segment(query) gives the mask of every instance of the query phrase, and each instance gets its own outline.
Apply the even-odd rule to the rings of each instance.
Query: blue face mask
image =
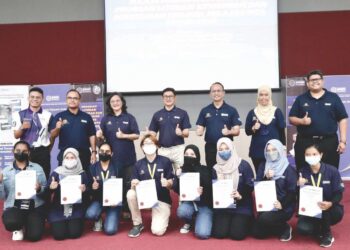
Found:
[[[218,153],[219,157],[225,161],[226,161],[230,158],[232,154],[230,150],[225,150],[223,151],[218,151]]]

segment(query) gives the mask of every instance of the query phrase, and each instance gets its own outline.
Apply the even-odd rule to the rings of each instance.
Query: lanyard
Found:
[[[108,179],[109,175],[109,169],[106,173],[106,174],[105,176],[102,170],[101,173],[102,179],[103,181],[107,179]]]
[[[320,172],[318,175],[317,181],[317,185],[316,185],[313,175],[311,175],[311,181],[313,186],[319,187],[321,182],[322,175]]]
[[[149,173],[152,179],[154,179],[155,172],[156,168],[156,164],[154,164],[152,171],[151,168],[150,164],[147,164]]]

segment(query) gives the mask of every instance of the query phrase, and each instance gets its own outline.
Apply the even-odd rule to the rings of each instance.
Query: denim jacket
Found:
[[[4,206],[4,210],[13,207],[15,202],[15,176],[18,172],[13,166],[9,166],[4,168],[2,172],[3,176],[3,180],[0,184],[0,199],[5,199]],[[43,170],[41,166],[30,161],[26,169],[27,170],[36,170],[37,182],[41,185],[41,189],[34,198],[35,207],[38,207],[44,204],[43,194],[46,188],[47,181]]]

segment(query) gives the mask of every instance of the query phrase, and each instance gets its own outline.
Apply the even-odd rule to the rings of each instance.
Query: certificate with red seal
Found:
[[[322,211],[320,207],[319,208],[318,203],[323,201],[323,188],[314,186],[307,185],[305,186],[300,187],[299,206],[299,215],[301,215],[318,218],[322,218]]]
[[[180,176],[180,201],[198,201],[200,200],[200,196],[198,192],[198,190],[200,186],[200,178],[199,173],[182,173]]]
[[[82,201],[82,192],[81,188],[80,188],[82,184],[81,181],[81,176],[79,175],[69,175],[71,176],[67,176],[61,180],[60,179],[61,197],[61,203],[62,205],[69,204],[81,203]]]
[[[274,204],[277,200],[276,188],[275,181],[273,180],[268,180],[270,181],[265,181],[255,182],[254,185],[255,200],[256,204],[256,209],[258,212],[269,211],[274,211],[278,210],[274,207]]]
[[[122,204],[123,190],[123,179],[121,178],[112,178],[105,180],[103,183],[103,206],[121,206]]]
[[[158,200],[156,187],[155,180],[151,179],[149,180],[140,181],[136,187],[136,192],[139,209],[144,209],[151,208],[158,204]]]
[[[232,197],[233,187],[233,180],[231,179],[226,179],[222,180],[213,180],[213,185],[212,183],[213,191],[213,207],[216,208],[235,208],[236,206],[234,198]]]
[[[26,171],[21,171],[15,175],[15,199],[21,200],[22,199],[31,199],[36,196],[36,171],[34,170],[24,170]]]

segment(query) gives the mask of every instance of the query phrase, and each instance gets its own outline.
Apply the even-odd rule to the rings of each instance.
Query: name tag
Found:
[[[221,116],[229,117],[227,116],[230,116],[226,113],[221,113]]]
[[[157,169],[158,172],[163,172],[163,169]]]
[[[87,120],[83,120],[82,118],[81,122],[83,123],[87,123]]]
[[[324,184],[328,184],[332,183],[328,180],[325,180],[321,182]]]
[[[323,105],[327,106],[331,106],[333,104],[329,103],[326,103]]]
[[[180,117],[178,116],[174,116],[175,119],[180,119]]]
[[[127,121],[123,121],[123,124],[129,124],[129,122]]]

